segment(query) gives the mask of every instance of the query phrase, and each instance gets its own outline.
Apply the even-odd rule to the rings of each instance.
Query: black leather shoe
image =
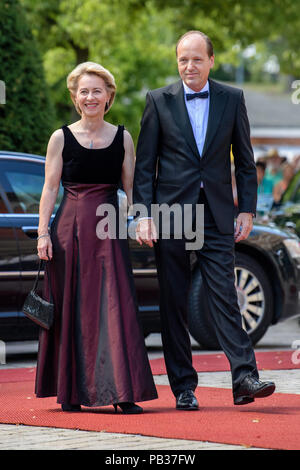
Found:
[[[235,405],[241,405],[253,402],[255,398],[261,398],[269,396],[275,391],[275,383],[270,381],[264,382],[257,379],[250,375],[247,375],[240,384],[237,389],[233,394],[234,402]]]
[[[192,390],[187,390],[185,391],[180,393],[176,398],[176,409],[183,410],[198,410],[199,406],[196,398]]]

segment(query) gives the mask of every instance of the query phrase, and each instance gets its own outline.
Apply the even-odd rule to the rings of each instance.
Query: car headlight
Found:
[[[289,253],[292,258],[297,260],[299,263],[300,265],[300,241],[297,239],[284,239],[283,242]]]

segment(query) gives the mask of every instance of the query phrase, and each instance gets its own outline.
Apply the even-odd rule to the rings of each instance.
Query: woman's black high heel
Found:
[[[65,404],[63,404],[61,405],[62,411],[74,412],[78,412],[81,411],[81,406],[79,405]]]
[[[125,402],[121,403],[113,404],[115,411],[116,414],[118,411],[118,406],[120,407],[124,415],[125,414],[139,414],[143,413],[143,408],[142,408],[134,403],[128,402]]]

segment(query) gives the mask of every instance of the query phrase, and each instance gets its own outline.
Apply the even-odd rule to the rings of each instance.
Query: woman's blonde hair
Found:
[[[116,86],[114,77],[109,71],[99,64],[92,62],[85,62],[76,66],[74,70],[68,75],[67,80],[67,87],[70,92],[71,98],[78,113],[81,115],[81,111],[77,104],[75,99],[78,86],[78,82],[82,75],[87,74],[92,74],[96,75],[104,80],[107,91],[110,93],[110,98],[107,106],[105,110],[105,114],[108,112],[112,105],[115,97],[116,91]]]

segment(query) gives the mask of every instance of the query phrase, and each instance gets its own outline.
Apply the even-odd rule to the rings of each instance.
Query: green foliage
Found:
[[[233,79],[236,67],[240,65],[242,51],[248,46],[255,43],[260,55],[244,62],[246,74],[251,74],[252,69],[258,79],[265,59],[273,53],[277,56],[282,72],[297,76],[300,72],[300,52],[298,44],[300,25],[300,0],[111,0],[21,0],[26,10],[34,34],[44,54],[43,58],[47,80],[51,90],[51,95],[56,111],[56,127],[79,118],[75,113],[66,86],[66,76],[78,63],[88,60],[99,62],[114,74],[117,84],[117,94],[115,103],[106,118],[114,123],[124,123],[136,141],[140,120],[144,106],[144,97],[147,90],[162,86],[178,77],[174,50],[176,41],[181,34],[191,29],[198,29],[207,33],[213,40],[216,58],[212,76],[222,79]]]
[[[157,7],[163,9],[170,6],[179,13],[172,18],[180,34],[191,29],[199,29],[211,36],[218,52],[230,51],[228,40],[233,45],[240,45],[241,50],[251,44],[268,41],[274,47],[273,51],[277,54],[282,72],[290,75],[299,76],[300,72],[300,56],[299,41],[300,19],[300,0],[185,0],[154,0]],[[206,25],[208,19],[210,23]]]
[[[45,154],[46,147],[49,133],[52,129],[54,115],[44,77],[42,60],[35,41],[29,28],[22,8],[17,0],[4,0],[0,5],[0,79],[4,81],[6,86],[6,104],[0,106],[0,148],[2,149]]]
[[[136,141],[139,130],[139,124],[145,101],[145,94],[148,89],[165,85],[169,76],[177,77],[177,72],[174,48],[174,34],[171,24],[173,9],[167,8],[162,12],[157,10],[152,1],[139,2],[138,8],[132,3],[119,0],[63,0],[59,1],[47,0],[23,0],[36,37],[44,51],[44,66],[53,101],[56,105],[57,127],[80,118],[73,111],[73,106],[66,88],[66,76],[80,62],[88,60],[100,63],[114,74],[117,85],[117,93],[114,105],[106,118],[114,123],[123,123]]]

